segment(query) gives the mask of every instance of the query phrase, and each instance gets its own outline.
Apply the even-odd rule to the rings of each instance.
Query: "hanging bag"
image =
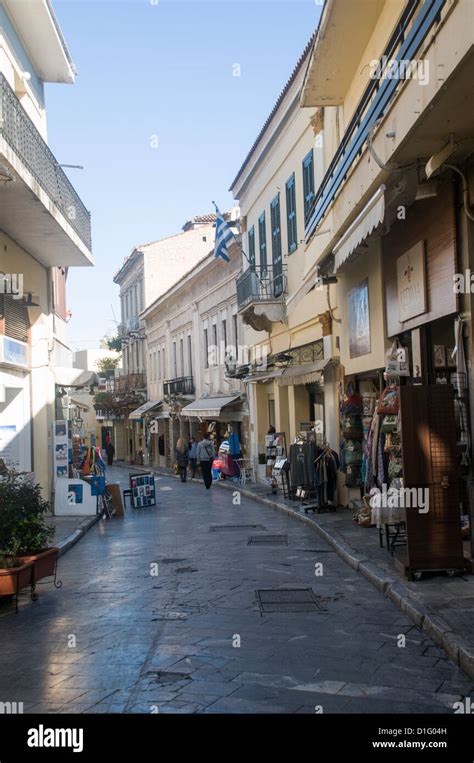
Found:
[[[398,387],[394,386],[388,386],[383,391],[378,403],[376,411],[378,415],[392,414],[396,415],[399,411],[399,396]]]
[[[386,355],[386,369],[385,369],[387,376],[399,376],[408,377],[410,374],[407,349],[403,347],[397,337]]]

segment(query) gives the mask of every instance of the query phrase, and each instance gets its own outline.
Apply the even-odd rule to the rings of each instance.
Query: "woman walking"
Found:
[[[184,438],[180,437],[177,442],[175,451],[179,474],[180,474],[181,482],[186,482],[186,476],[188,461],[188,445]]]
[[[189,444],[189,454],[188,452],[190,467],[191,465],[191,475],[193,479],[196,476],[197,464],[197,452],[198,444],[193,436]]]
[[[106,447],[107,463],[110,467],[111,465],[112,467],[115,451],[114,447],[110,439]]]
[[[210,438],[208,432],[204,436],[202,441],[198,443],[197,450],[197,459],[200,465],[203,479],[206,489],[210,489],[212,485],[212,463],[215,456],[215,451],[214,446]]]

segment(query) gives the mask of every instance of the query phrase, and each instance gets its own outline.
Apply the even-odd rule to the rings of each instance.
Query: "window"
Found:
[[[305,218],[308,213],[310,207],[315,195],[314,190],[314,167],[313,150],[312,148],[303,161],[303,182],[304,206]]]
[[[192,351],[192,344],[191,335],[188,335],[187,339],[188,341],[188,368],[189,376],[192,377],[193,373]]]
[[[213,336],[214,356],[214,360],[213,365],[218,365],[218,359],[217,361],[218,355],[218,342],[217,325],[218,324],[214,323],[212,328],[213,330]]]
[[[233,317],[234,327],[234,332],[235,348],[236,354],[238,357],[238,315],[234,313]]]
[[[176,341],[174,341],[173,344],[173,378],[176,379],[178,375],[177,370],[177,352]]]
[[[298,245],[297,236],[296,202],[295,181],[295,175],[293,174],[286,184],[286,196],[287,218],[288,248],[288,252],[291,253],[295,251]]]
[[[150,380],[151,382],[154,381],[153,364],[153,354],[151,351],[149,354],[149,366]]]
[[[275,419],[276,421],[275,412],[275,400],[272,398],[268,398],[268,408],[269,426],[275,426]]]
[[[248,258],[251,266],[255,266],[256,259],[255,254],[255,228],[256,227],[252,226],[248,233]]]
[[[157,349],[156,358],[157,365],[156,368],[156,376],[157,380],[161,380],[161,372],[160,363],[161,357],[160,359],[161,351]]]
[[[224,354],[225,354],[227,346],[227,324],[226,319],[222,319],[222,337],[224,348]]]
[[[162,373],[164,379],[166,376],[166,353],[165,348],[163,348],[162,353],[163,353],[162,358]]]
[[[181,376],[185,376],[184,352],[184,341],[181,337],[180,342],[180,361],[181,367],[180,365]]]
[[[259,223],[259,245],[260,263],[260,267],[262,271],[266,271],[267,267],[267,253],[266,236],[266,232],[265,211],[259,218],[258,225]]]
[[[207,328],[205,329],[204,330],[204,345],[205,359],[204,357],[205,364],[205,368],[209,368],[209,343],[208,332]]]
[[[274,269],[279,267],[281,272],[282,253],[281,238],[280,204],[280,197],[278,193],[271,203],[271,218],[272,240],[272,260]]]

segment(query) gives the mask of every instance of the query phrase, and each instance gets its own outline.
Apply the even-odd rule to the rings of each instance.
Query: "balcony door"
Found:
[[[271,203],[271,219],[272,241],[272,255],[273,275],[271,288],[273,297],[277,298],[281,296],[283,292],[282,261],[281,223],[280,206],[280,195],[278,194]]]

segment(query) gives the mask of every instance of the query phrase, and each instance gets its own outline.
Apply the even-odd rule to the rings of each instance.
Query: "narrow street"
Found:
[[[126,518],[99,522],[58,564],[63,587],[56,591],[50,584],[39,587],[40,599],[33,604],[24,592],[17,617],[9,606],[0,610],[3,663],[0,679],[0,700],[23,702],[25,712],[229,713],[453,713],[453,703],[474,692],[471,680],[364,578],[348,566],[307,526],[247,499],[234,506],[232,492],[214,486],[208,493],[200,483],[182,484],[170,477],[157,478],[158,507],[126,512]],[[257,589],[313,588],[318,606],[315,611],[261,613],[256,597]],[[287,545],[249,544],[249,537],[264,534],[287,537]],[[107,471],[108,480],[128,487],[129,470],[116,467]],[[407,636],[405,646],[400,648],[400,634]]]

